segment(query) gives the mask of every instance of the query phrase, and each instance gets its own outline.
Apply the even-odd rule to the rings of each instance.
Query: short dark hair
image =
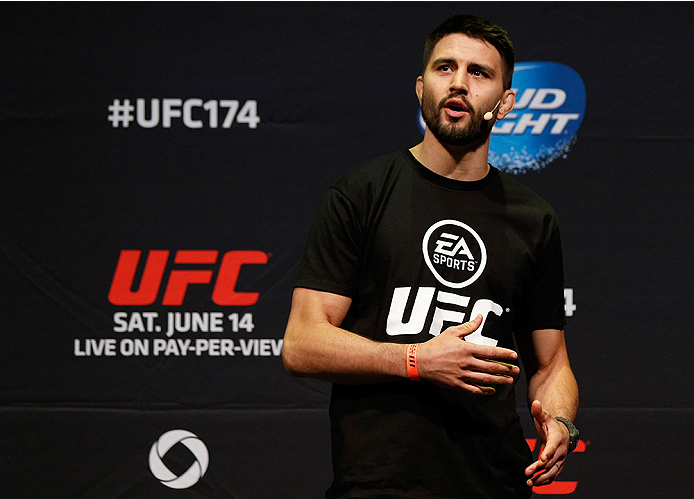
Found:
[[[422,72],[425,72],[435,46],[441,39],[450,34],[459,33],[487,42],[497,49],[503,62],[503,82],[505,91],[510,89],[512,84],[513,70],[515,62],[515,54],[513,45],[506,31],[499,26],[485,19],[471,15],[456,15],[447,19],[430,34],[425,43]]]

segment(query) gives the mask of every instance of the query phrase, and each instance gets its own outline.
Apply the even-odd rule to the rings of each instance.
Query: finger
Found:
[[[534,482],[537,479],[535,478],[540,476],[540,474],[546,471],[546,463],[542,461],[538,460],[532,464],[526,469],[525,473],[528,478],[529,482],[532,481]]]
[[[538,474],[547,469],[548,463],[544,461],[538,459],[538,460],[534,462],[526,468],[525,472],[526,476],[531,477]]]
[[[552,465],[556,462],[557,458],[555,458],[556,452],[558,448],[557,444],[548,442],[543,449],[542,453],[539,457],[542,461]]]
[[[546,441],[544,448],[540,454],[540,459],[545,461],[554,463],[563,461],[568,453],[568,433],[563,425],[552,424],[548,426],[548,431]]]
[[[515,365],[488,358],[478,358],[478,362],[476,365],[477,370],[497,375],[514,376],[520,374],[520,368]]]
[[[527,483],[530,487],[546,485],[553,482],[562,470],[563,466],[557,463],[549,467],[541,469],[535,473],[528,479]]]
[[[477,393],[481,395],[492,395],[496,393],[496,391],[493,387],[481,385],[476,383],[470,383],[470,385],[479,389],[480,391],[475,393]]]
[[[532,417],[539,423],[543,424],[547,422],[547,415],[542,407],[542,403],[538,400],[534,400],[532,404],[530,409]]]
[[[539,435],[542,441],[546,443],[548,431],[548,422],[549,414],[542,409],[542,405],[539,400],[535,400],[532,404],[530,410],[531,414],[533,418]]]
[[[517,352],[508,348],[492,346],[484,346],[468,343],[467,345],[473,355],[479,359],[488,362],[493,362],[502,366],[511,368],[515,368],[519,371],[516,365],[507,361],[515,361],[519,357]]]
[[[466,382],[478,385],[500,385],[504,386],[513,384],[515,380],[511,375],[499,374],[475,371],[465,371],[459,378]]]
[[[480,357],[480,360],[493,363],[497,365],[502,366],[508,370],[509,371],[513,371],[517,369],[519,370],[519,368],[515,365],[504,362],[490,358]]]
[[[566,458],[566,454],[559,451],[563,443],[563,439],[554,430],[550,430],[547,436],[545,444],[539,456],[542,461],[552,464],[552,465]]]
[[[526,475],[531,476],[549,471],[555,467],[559,468],[556,474],[563,468],[563,466],[567,455],[556,452],[558,448],[555,443],[551,443],[546,446],[543,446],[537,461],[531,464],[526,470]],[[549,452],[545,451],[549,448]]]
[[[470,334],[477,330],[482,323],[483,319],[482,315],[479,314],[472,320],[464,323],[453,327],[448,329],[451,331],[457,336],[461,338]]]
[[[439,384],[447,388],[453,388],[459,390],[465,391],[475,395],[493,395],[497,391],[492,387],[477,383],[469,382],[461,379],[457,379],[454,383],[446,385],[447,384]]]

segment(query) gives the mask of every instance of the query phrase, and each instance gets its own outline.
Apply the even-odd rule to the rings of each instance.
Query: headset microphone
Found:
[[[488,112],[484,114],[483,118],[485,119],[483,120],[490,121],[494,116],[494,114],[492,114],[496,111],[500,104],[501,100],[500,99],[494,107],[492,111],[488,111]]]

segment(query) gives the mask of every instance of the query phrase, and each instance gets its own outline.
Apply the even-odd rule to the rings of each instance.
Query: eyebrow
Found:
[[[455,61],[451,58],[441,58],[434,60],[430,63],[432,67],[436,67],[442,64],[448,64],[457,65]]]
[[[480,63],[473,63],[468,64],[468,69],[478,70],[482,71],[488,74],[493,78],[496,74],[494,68],[488,65]],[[431,66],[435,68],[436,67],[442,64],[458,65],[457,61],[451,58],[442,57],[432,61]]]

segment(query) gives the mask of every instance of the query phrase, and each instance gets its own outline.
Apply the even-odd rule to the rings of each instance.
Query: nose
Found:
[[[455,72],[451,79],[449,87],[449,91],[452,93],[458,93],[466,95],[468,91],[468,86],[467,75],[465,71],[459,71],[461,70]]]

